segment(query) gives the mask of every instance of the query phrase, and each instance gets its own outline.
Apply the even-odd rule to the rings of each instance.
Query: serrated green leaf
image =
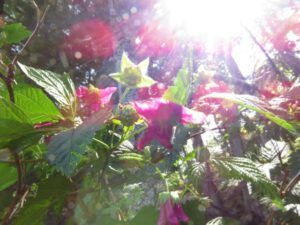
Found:
[[[227,100],[236,104],[238,104],[251,110],[253,110],[261,114],[273,122],[292,133],[296,134],[300,134],[300,125],[297,123],[293,123],[283,119],[279,117],[275,114],[270,111],[264,106],[265,104],[258,99],[252,96],[246,95],[240,95],[228,93],[214,93],[203,97],[204,98],[219,98]]]
[[[76,168],[81,159],[82,156],[86,150],[87,145],[91,143],[93,138],[95,134],[101,127],[110,116],[110,112],[106,110],[101,110],[88,119],[82,124],[77,127],[60,133],[53,137],[48,145],[48,149],[47,158],[55,167],[57,169],[67,176],[71,176]]]
[[[29,118],[25,115],[23,111],[15,105],[9,101],[5,100],[5,99],[0,97],[0,142],[1,146],[0,147],[3,147],[4,143],[7,143],[13,139],[15,139],[22,136],[27,133],[34,131],[32,124],[32,123]]]
[[[32,67],[26,66],[18,62],[19,66],[26,76],[33,80],[36,84],[40,86],[51,96],[59,103],[61,107],[71,109],[72,113],[75,113],[76,109],[76,105],[75,88],[73,82],[67,74],[65,74],[62,76],[56,73],[49,71],[38,69]]]
[[[5,42],[6,42],[9,44],[15,44],[19,43],[26,38],[30,36],[31,32],[24,26],[20,23],[16,23],[12,24],[9,24],[2,27],[2,30],[4,34],[5,38]]]
[[[66,197],[68,193],[71,189],[71,183],[64,177],[60,175],[55,175],[42,182],[38,186],[38,192],[36,197],[28,200],[13,223],[15,225],[40,225],[43,221],[50,207],[61,202],[64,202]]]
[[[57,120],[62,117],[59,111],[55,105],[44,93],[41,89],[25,84],[15,86],[14,90],[15,100],[15,105],[19,107],[30,119],[34,124],[44,122],[52,121]],[[8,98],[8,93],[6,93],[6,97]]]
[[[14,165],[10,164],[2,163],[0,163],[0,191],[1,191],[7,188],[13,184],[17,181],[17,170]]]
[[[212,163],[222,176],[231,179],[243,180],[251,183],[257,185],[257,188],[263,193],[267,195],[272,197],[279,198],[279,194],[276,187],[271,180],[267,178],[263,172],[259,169],[258,165],[249,159],[240,157],[222,157],[216,158],[210,160],[211,164]]]
[[[190,87],[189,83],[189,74],[187,65],[184,65],[179,71],[175,80],[174,85],[169,87],[166,91],[163,97],[164,98],[167,100],[177,103],[177,104],[186,105],[187,103],[190,91],[189,88]]]

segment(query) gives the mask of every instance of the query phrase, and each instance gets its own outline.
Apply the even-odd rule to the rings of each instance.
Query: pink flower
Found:
[[[168,87],[162,83],[155,83],[155,84],[149,87],[141,88],[138,90],[137,97],[138,100],[145,100],[151,98],[155,98],[162,97],[164,93],[167,89]]]
[[[180,223],[181,221],[187,223],[188,223],[189,219],[187,215],[185,213],[181,205],[182,204],[173,204],[172,199],[170,198],[161,206],[160,211],[160,215],[158,223],[158,225],[180,225]]]
[[[86,116],[90,116],[92,114],[91,113],[99,111],[100,108],[103,107],[109,103],[112,96],[116,91],[118,89],[115,87],[110,87],[103,89],[99,89],[91,85],[88,88],[84,86],[80,86],[76,91],[76,93],[79,104],[80,109],[79,110],[82,115]]]
[[[153,98],[146,101],[138,101],[133,103],[134,106],[137,112],[144,118],[148,125],[148,128],[141,138],[138,141],[137,146],[138,150],[143,149],[147,145],[153,141],[151,140],[157,140],[161,144],[168,149],[172,149],[171,139],[172,137],[173,127],[176,123],[180,123],[184,125],[189,123],[198,124],[202,123],[206,116],[201,112],[197,112],[189,109],[180,105],[168,101],[161,98]]]

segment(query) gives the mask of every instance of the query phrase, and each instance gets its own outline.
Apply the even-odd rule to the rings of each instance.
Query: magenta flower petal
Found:
[[[142,150],[146,145],[150,144],[153,139],[153,136],[155,136],[155,132],[152,132],[154,131],[148,128],[146,132],[145,132],[141,138],[140,137],[137,143],[137,148],[138,150]]]
[[[182,107],[182,114],[180,119],[181,119],[180,123],[182,123],[184,125],[191,123],[194,124],[201,124],[205,120],[206,116],[204,113],[192,110],[185,107]]]
[[[176,215],[179,220],[184,222],[187,223],[189,222],[189,218],[188,217],[185,213],[183,209],[181,204],[175,204],[173,208]]]
[[[101,89],[100,90],[100,96],[101,104],[104,105],[109,103],[112,96],[116,91],[118,89],[115,87],[107,87],[109,88]]]
[[[135,110],[136,108],[137,113],[141,115],[146,121],[151,120],[151,118],[159,116],[158,115],[158,111],[160,104],[160,102],[156,101],[149,100],[147,101],[138,101],[133,103]]]
[[[163,96],[165,91],[166,91],[168,87],[162,83],[155,83],[155,84],[149,87],[141,88],[138,91],[137,96],[137,100],[145,100],[151,98],[158,98]]]
[[[168,219],[166,215],[166,210],[163,204],[160,209],[160,214],[158,222],[158,225],[168,225]]]
[[[138,143],[138,149],[140,150],[148,144],[153,140],[156,140],[162,145],[168,149],[172,149],[171,141],[174,122],[180,123],[184,125],[189,123],[198,124],[202,123],[205,118],[205,114],[191,110],[187,108],[172,102],[165,100],[161,98],[154,98],[144,101],[137,101],[133,103],[133,105],[139,115],[144,118],[148,125],[148,130],[140,140]]]
[[[162,206],[161,204],[159,220],[158,221],[158,225],[180,225],[180,221],[187,223],[188,223],[189,219],[188,217],[183,210],[181,204],[173,204],[173,202],[171,198],[169,198]]]
[[[151,128],[155,131],[155,135],[154,138],[163,146],[168,149],[172,149],[173,145],[172,147],[171,141],[173,130],[173,126],[170,124],[166,124],[163,126],[159,125],[157,126],[153,126],[153,128]]]
[[[78,102],[79,110],[78,108],[78,113],[84,117],[89,117],[93,113],[99,111],[101,107],[107,107],[110,100],[113,94],[117,89],[116,87],[110,87],[103,89],[99,89],[95,87],[92,85],[88,86],[90,87],[80,86],[76,91],[76,93]]]
[[[88,88],[84,86],[80,86],[76,91],[76,96],[79,98],[83,98],[88,95],[89,90],[88,89]]]
[[[165,204],[165,209],[168,222],[168,224],[173,225],[180,225],[180,222],[175,213],[172,201],[171,199],[168,199],[166,203]]]

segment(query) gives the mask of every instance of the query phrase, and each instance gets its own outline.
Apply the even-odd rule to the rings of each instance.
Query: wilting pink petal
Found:
[[[176,123],[180,123],[184,125],[188,123],[198,124],[202,123],[205,117],[204,113],[194,111],[182,106],[172,102],[165,100],[161,98],[154,98],[146,101],[137,101],[133,103],[134,106],[138,114],[144,118],[148,125],[148,129],[140,139],[139,139],[137,147],[139,151],[142,149],[153,140],[155,140],[168,149],[172,149],[171,139],[172,137],[173,127]]]
[[[99,20],[93,19],[79,22],[73,25],[70,29],[69,35],[64,38],[63,48],[65,52],[70,58],[77,59],[82,59],[86,60],[98,58],[106,58],[112,56],[116,47],[116,41],[112,29],[109,25],[104,22]]]

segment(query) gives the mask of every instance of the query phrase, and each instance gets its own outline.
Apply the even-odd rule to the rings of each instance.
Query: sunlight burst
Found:
[[[170,26],[176,28],[181,28],[186,33],[191,36],[200,36],[204,38],[221,39],[231,38],[239,33],[241,29],[241,24],[248,24],[249,22],[253,22],[263,14],[265,0],[184,0],[162,0],[157,6],[157,12],[166,18]]]

